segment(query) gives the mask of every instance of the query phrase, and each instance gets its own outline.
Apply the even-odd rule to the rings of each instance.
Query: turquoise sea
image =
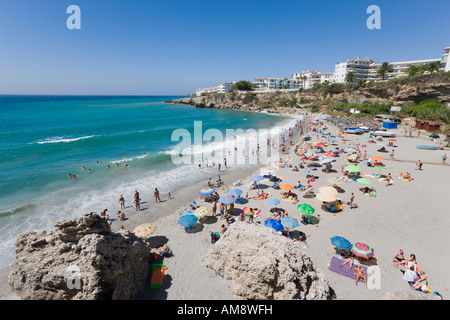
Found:
[[[199,109],[186,105],[163,103],[179,97],[155,96],[97,96],[0,96],[0,190],[0,269],[7,267],[13,262],[15,239],[21,232],[51,230],[55,220],[77,218],[81,213],[94,211],[98,212],[108,207],[112,213],[117,205],[120,194],[131,199],[135,189],[150,196],[156,186],[162,194],[212,176],[208,170],[198,170],[197,162],[190,164],[176,164],[172,161],[173,149],[180,141],[172,141],[172,133],[177,129],[184,129],[194,134],[194,121],[201,121],[203,132],[213,127],[225,133],[226,129],[258,129],[284,127],[293,119],[262,113],[214,109]],[[69,179],[69,174],[76,175],[77,179]]]

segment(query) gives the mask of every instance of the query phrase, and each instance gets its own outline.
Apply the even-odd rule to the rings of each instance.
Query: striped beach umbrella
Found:
[[[271,206],[275,206],[280,204],[280,200],[279,200],[275,198],[271,197],[269,198],[264,202],[267,204]]]
[[[311,205],[305,203],[297,205],[297,208],[301,213],[305,215],[309,215],[314,214],[315,210]]]
[[[186,214],[180,217],[180,218],[178,221],[178,223],[182,226],[186,228],[188,228],[197,223],[198,219],[195,215],[191,213],[192,214]]]
[[[204,188],[199,191],[199,194],[204,195],[206,195],[211,194],[215,192],[215,189],[210,188],[206,187],[208,188]]]
[[[200,219],[205,216],[211,213],[211,209],[207,207],[200,207],[195,210],[193,214],[199,219]]]
[[[366,244],[362,243],[356,243],[354,244],[353,244],[351,250],[350,248],[351,253],[352,251],[356,256],[369,259],[370,257],[374,256],[374,250]]]
[[[372,184],[372,181],[370,179],[364,178],[359,178],[355,180],[358,182],[364,184]]]
[[[330,238],[332,245],[333,245],[339,249],[345,250],[349,250],[353,247],[352,246],[351,242],[344,238],[339,236],[335,236],[331,238]]]
[[[251,177],[251,179],[249,180],[254,181],[260,181],[264,179],[264,177],[260,175],[258,175]]]
[[[133,233],[137,236],[141,238],[147,238],[152,234],[155,232],[157,227],[154,224],[150,223],[145,223],[136,227],[133,231]]]
[[[229,195],[234,196],[238,196],[242,194],[243,192],[242,190],[235,188],[236,189],[232,189],[227,192]]]
[[[326,180],[329,182],[335,184],[342,184],[342,180],[338,179],[340,178],[334,177]]]
[[[227,195],[227,196],[220,197],[217,201],[223,204],[228,205],[234,203],[235,203],[236,199],[231,196]]]
[[[288,229],[294,229],[299,226],[299,221],[296,219],[292,217],[288,216],[284,216],[282,217],[281,217],[280,221],[283,226]]]

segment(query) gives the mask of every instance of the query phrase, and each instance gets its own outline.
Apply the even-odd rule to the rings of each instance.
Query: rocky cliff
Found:
[[[312,89],[297,91],[255,92],[235,92],[222,94],[218,93],[214,93],[198,97],[193,96],[188,98],[166,101],[169,103],[179,103],[188,104],[200,108],[217,108],[234,109],[254,111],[285,112],[286,108],[280,107],[280,102],[288,103],[295,100],[295,104],[306,104],[314,102],[321,106],[332,106],[333,102],[345,100],[349,102],[376,102],[385,103],[392,102],[396,105],[401,105],[407,103],[417,103],[423,100],[434,98],[444,103],[450,103],[450,83],[449,76],[446,75],[443,79],[434,77],[430,78],[424,77],[415,81],[394,81],[382,83],[366,83],[359,85],[352,86],[340,84],[334,84],[314,90]]]
[[[144,289],[149,271],[149,261],[150,249],[145,242],[128,231],[112,232],[106,220],[94,213],[86,213],[76,220],[63,220],[54,223],[55,230],[50,232],[29,232],[21,234],[17,239],[15,248],[16,258],[12,266],[9,281],[12,291],[22,299],[33,300],[105,300],[109,299],[118,300],[135,299]]]
[[[291,240],[270,228],[239,222],[237,222],[230,226],[224,235],[214,245],[204,258],[204,264],[218,273],[229,285],[235,294],[243,299],[254,300],[316,300],[331,299],[330,289],[326,277],[316,269],[309,256],[302,252],[302,243],[294,244]]]

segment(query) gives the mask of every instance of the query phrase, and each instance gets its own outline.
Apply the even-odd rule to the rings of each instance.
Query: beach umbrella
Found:
[[[322,160],[318,163],[323,164],[333,162],[336,160],[334,159],[325,159],[323,160]]]
[[[147,238],[156,231],[156,227],[154,224],[150,223],[145,223],[136,227],[133,231],[133,233],[137,236],[141,238]]]
[[[339,249],[345,250],[349,250],[353,247],[352,246],[351,242],[344,238],[339,236],[335,236],[331,238],[330,238],[332,245],[333,245]]]
[[[358,182],[364,184],[370,184],[373,182],[369,179],[365,178],[359,178],[355,180]]]
[[[394,142],[398,140],[395,139],[388,139],[388,141]]]
[[[272,228],[277,231],[284,231],[284,226],[278,221],[274,219],[269,219],[264,221],[264,225],[267,227]]]
[[[178,221],[178,223],[182,226],[186,228],[188,228],[197,223],[198,219],[193,213],[189,214],[182,215]]]
[[[384,160],[384,157],[377,155],[373,156],[372,155],[371,159],[379,161],[382,160]]]
[[[315,144],[318,146],[325,146],[325,144],[321,142]]]
[[[353,160],[357,158],[357,154],[352,154],[348,156],[348,159]]]
[[[353,244],[351,249],[350,249],[356,256],[365,258],[369,259],[370,257],[374,256],[374,250],[366,244],[362,243],[357,243]]]
[[[206,187],[208,188],[204,188],[199,191],[199,194],[204,195],[206,195],[211,194],[215,192],[215,189],[210,188]]]
[[[324,194],[328,193],[333,195],[337,195],[338,193],[338,192],[334,187],[330,186],[325,186],[318,189],[320,194]]]
[[[190,214],[193,214],[193,212],[191,211],[187,211],[183,213],[180,215],[182,216]]]
[[[360,172],[361,170],[361,168],[357,166],[353,165],[349,165],[351,166],[346,166],[345,169],[346,171],[353,172]]]
[[[336,200],[337,199],[334,194],[328,193],[319,193],[316,195],[316,199],[321,200],[319,201],[331,202]]]
[[[224,196],[219,198],[218,201],[219,202],[223,204],[228,205],[234,203],[235,203],[236,199],[231,196],[227,195],[229,196]]]
[[[252,177],[251,176],[251,181],[260,181],[264,179],[264,177],[259,175],[257,175]]]
[[[339,178],[335,177],[331,177],[333,178],[327,179],[328,182],[335,184],[342,184],[342,182]]]
[[[297,205],[297,209],[303,214],[308,215],[314,214],[315,210],[311,205],[305,203]]]
[[[292,217],[286,216],[282,216],[284,217],[281,217],[280,221],[283,226],[288,229],[294,229],[299,226],[299,222],[298,219]]]
[[[275,206],[279,204],[280,204],[280,200],[279,200],[275,198],[271,197],[269,198],[264,202],[267,204],[271,206]]]
[[[229,195],[234,196],[238,196],[242,194],[243,192],[242,190],[235,188],[236,189],[232,189],[227,192]]]
[[[211,212],[211,209],[206,207],[200,207],[195,210],[193,214],[199,219],[207,215]]]
[[[292,185],[288,184],[282,184],[280,187],[280,189],[287,190],[293,190],[294,188]]]

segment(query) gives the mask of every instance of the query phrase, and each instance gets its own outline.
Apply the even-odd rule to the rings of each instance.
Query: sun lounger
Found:
[[[155,289],[162,288],[163,280],[166,274],[167,274],[167,270],[168,268],[163,264],[153,264],[152,269],[153,267],[153,269],[150,286],[151,289]]]

